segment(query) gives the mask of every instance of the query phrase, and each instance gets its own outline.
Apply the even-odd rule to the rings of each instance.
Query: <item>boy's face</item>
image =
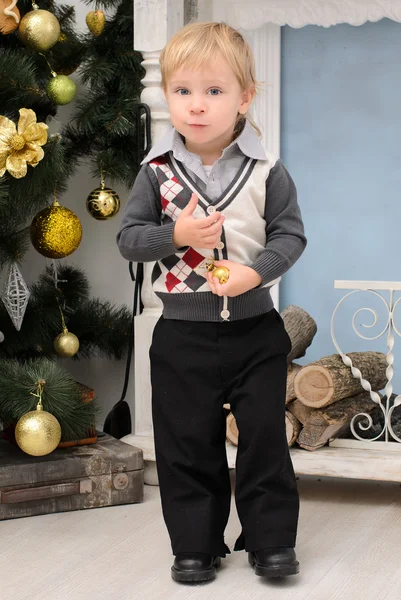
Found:
[[[209,156],[214,159],[221,155],[221,150],[231,143],[237,115],[239,113],[245,114],[251,104],[254,92],[250,90],[242,90],[237,78],[227,62],[223,57],[218,56],[201,69],[195,71],[183,66],[172,74],[165,90],[165,94],[169,109],[172,124],[185,138],[187,150],[200,154],[202,157]]]

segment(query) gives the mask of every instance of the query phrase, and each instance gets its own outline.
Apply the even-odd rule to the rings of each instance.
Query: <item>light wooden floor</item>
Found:
[[[255,599],[292,600],[401,600],[401,490],[398,484],[326,479],[321,481],[304,477],[299,482],[301,509],[297,554],[301,564],[301,574],[281,581],[258,578],[247,563],[245,551],[233,553],[224,560],[216,581],[196,586],[181,585],[171,580],[170,569],[173,558],[161,513],[158,487],[145,486],[145,501],[141,504],[88,510],[4,521],[0,522],[0,598],[11,600],[176,600],[180,599],[251,600]],[[234,504],[225,538],[231,549],[240,530]]]

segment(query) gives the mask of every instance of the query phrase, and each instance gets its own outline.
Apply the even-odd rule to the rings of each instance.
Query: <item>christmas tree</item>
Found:
[[[101,179],[102,174],[110,181],[118,181],[130,189],[137,175],[144,141],[143,128],[137,124],[140,114],[140,94],[143,88],[141,81],[145,74],[145,70],[141,65],[142,55],[133,49],[133,0],[102,0],[95,5],[115,10],[113,17],[107,20],[100,35],[86,37],[86,55],[80,69],[80,77],[88,92],[77,100],[73,124],[67,127],[67,133],[79,157],[89,156],[92,162],[92,173]]]
[[[128,346],[130,311],[125,307],[115,307],[111,303],[91,298],[88,280],[83,271],[60,261],[74,252],[81,240],[82,228],[78,218],[61,200],[80,159],[89,155],[93,158],[93,170],[102,184],[86,207],[98,219],[110,218],[119,209],[118,197],[110,189],[103,197],[104,177],[130,184],[136,174],[137,150],[135,105],[139,98],[140,58],[129,46],[116,43],[117,30],[124,31],[124,38],[133,27],[131,2],[117,4],[114,19],[106,23],[102,11],[92,11],[86,18],[92,33],[78,35],[74,31],[74,8],[45,1],[38,6],[26,1],[0,0],[0,271],[2,278],[0,310],[0,421],[5,428],[12,426],[26,413],[34,410],[38,402],[60,422],[62,441],[80,439],[94,422],[93,402],[82,402],[82,389],[59,363],[58,356],[91,357],[99,353],[118,360],[123,356]],[[29,288],[22,276],[24,259],[31,244],[44,258],[44,270],[38,281]],[[57,106],[78,101],[76,126],[64,127],[56,120]],[[79,68],[83,81],[90,84],[88,95],[81,101],[75,99],[76,86],[70,75]],[[100,94],[109,111],[99,111],[96,102]]]

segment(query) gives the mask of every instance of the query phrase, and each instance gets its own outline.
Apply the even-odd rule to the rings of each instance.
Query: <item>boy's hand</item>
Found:
[[[226,266],[230,271],[230,275],[228,281],[222,285],[217,278],[212,276],[212,272],[208,272],[204,275],[208,281],[211,291],[218,296],[223,296],[234,297],[244,293],[258,286],[262,283],[262,278],[255,270],[250,267],[226,260],[219,261],[214,261],[215,266]]]
[[[174,229],[173,240],[174,245],[178,248],[189,246],[196,248],[214,249],[221,238],[224,217],[221,212],[217,211],[205,218],[195,218],[193,214],[198,202],[197,196],[193,193],[188,204],[182,211],[177,219]]]

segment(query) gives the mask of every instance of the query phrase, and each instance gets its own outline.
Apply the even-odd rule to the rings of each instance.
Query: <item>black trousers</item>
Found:
[[[230,512],[231,489],[225,448],[226,420],[223,404],[229,402],[239,430],[239,440],[236,464],[235,500],[242,530],[233,549],[251,551],[273,547],[295,547],[299,508],[297,485],[286,439],[285,422],[285,407],[287,359],[291,344],[280,316],[274,309],[264,315],[234,322],[195,322],[160,318],[155,327],[150,351],[152,392],[152,409],[157,468],[163,515],[170,536],[173,555],[184,552],[201,552],[223,557],[230,551],[224,542],[224,533]]]

